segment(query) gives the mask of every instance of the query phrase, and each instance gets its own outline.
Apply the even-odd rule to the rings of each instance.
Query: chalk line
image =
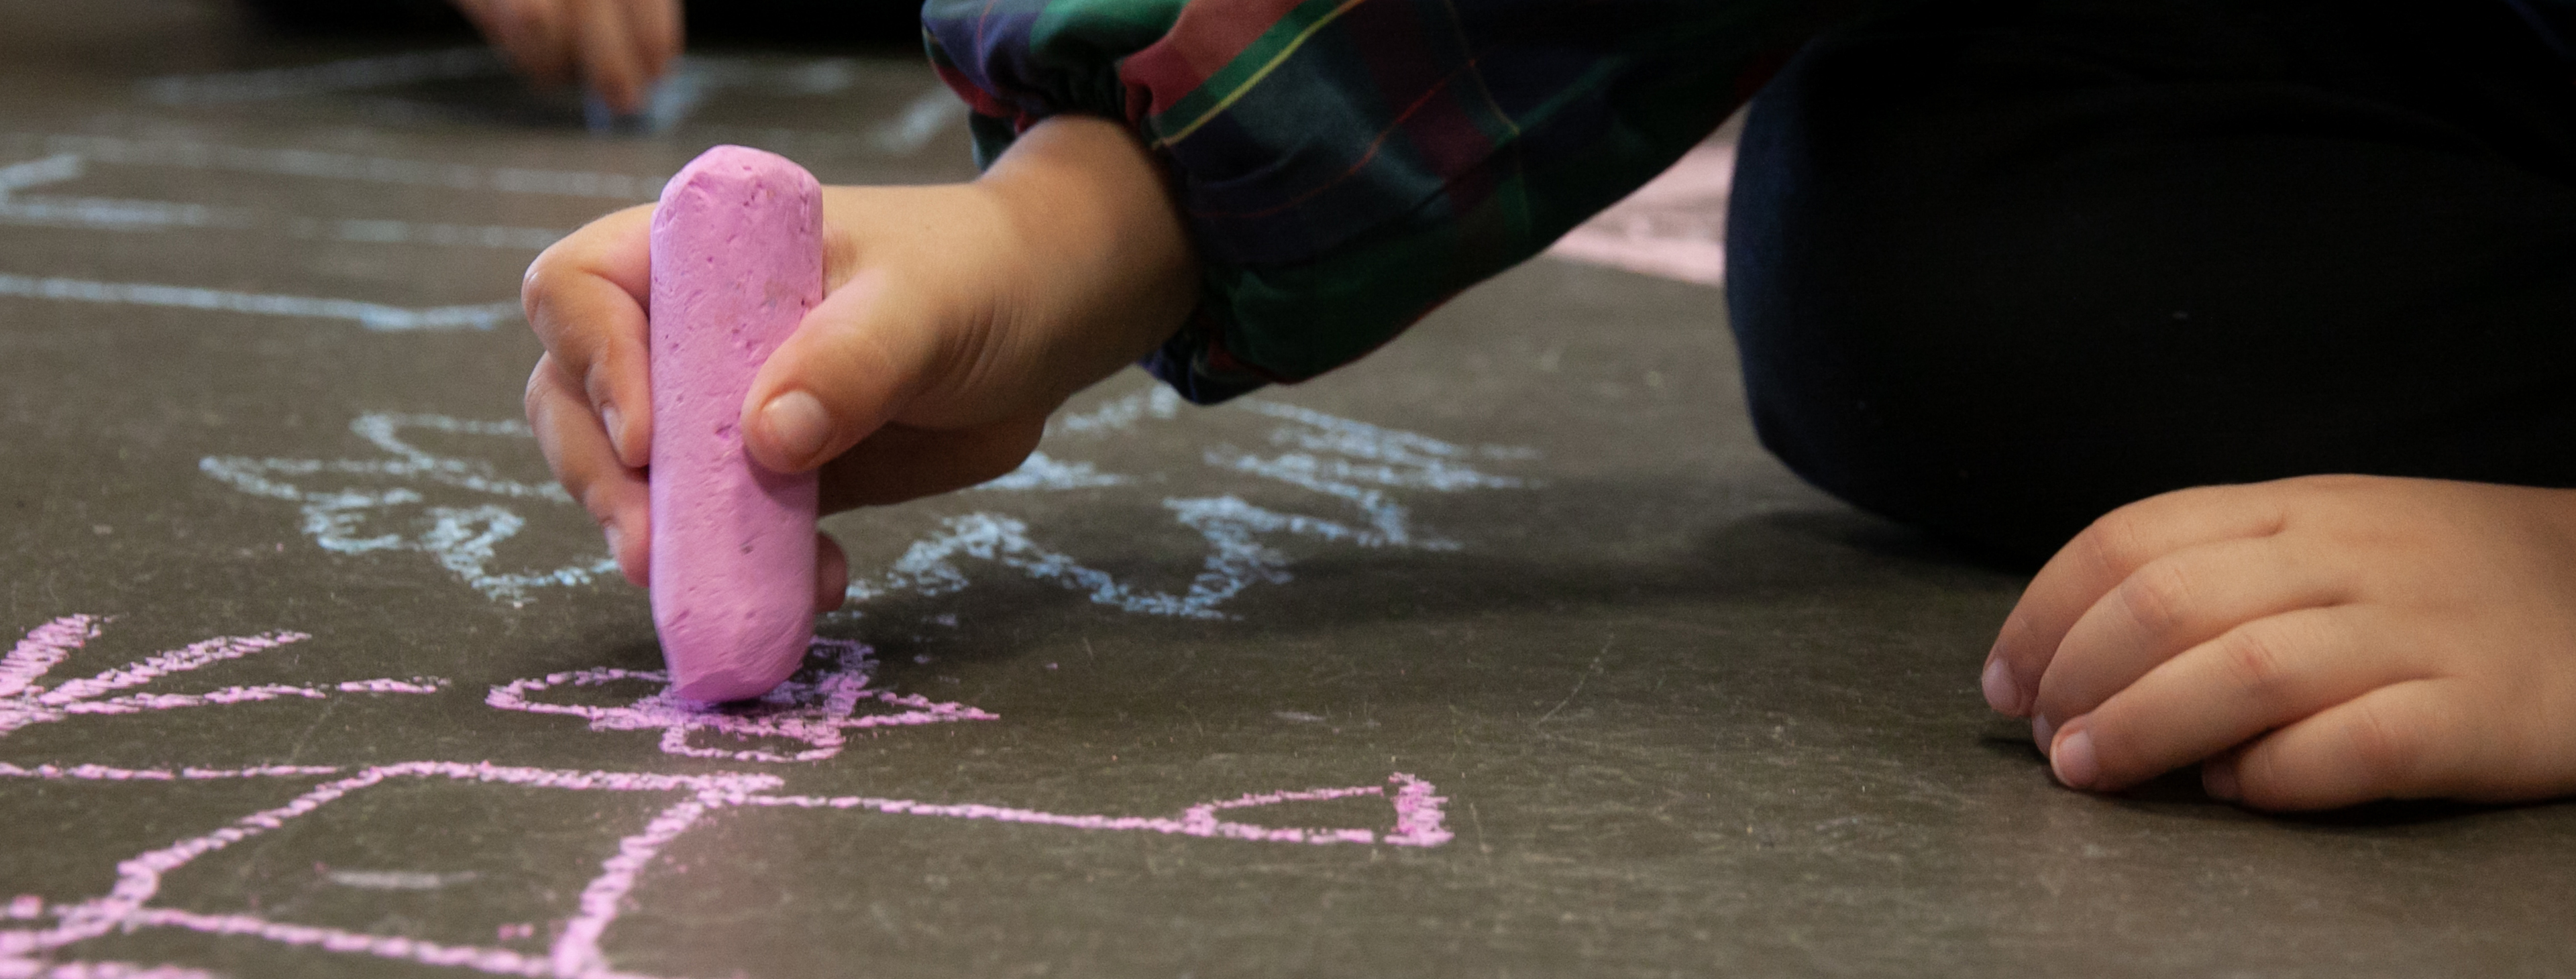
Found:
[[[5,144],[50,153],[73,153],[93,162],[412,186],[440,187],[462,191],[551,195],[637,201],[652,200],[668,175],[643,175],[517,167],[492,167],[316,150],[249,147],[170,139],[133,139],[103,135],[15,133]]]
[[[715,810],[727,807],[873,811],[886,814],[1303,845],[1342,844],[1438,847],[1454,838],[1444,827],[1444,798],[1429,781],[1400,772],[1375,785],[1262,792],[1188,806],[1175,817],[1147,817],[1071,814],[975,803],[955,804],[891,798],[776,794],[784,781],[774,776],[739,773],[693,775],[563,770],[439,761],[416,761],[376,766],[311,787],[284,804],[236,819],[224,827],[118,862],[116,882],[103,897],[49,906],[32,894],[11,902],[11,919],[54,918],[52,926],[0,931],[0,969],[25,969],[35,958],[114,931],[161,926],[205,934],[249,937],[294,947],[505,975],[598,979],[622,976],[609,962],[601,943],[632,897],[637,881],[664,850]],[[496,784],[578,791],[681,792],[687,796],[662,809],[639,831],[620,838],[544,955],[273,921],[254,914],[209,912],[150,906],[167,875],[209,854],[275,830],[340,799],[395,779],[440,779],[459,784]],[[1223,815],[1263,806],[1366,796],[1386,798],[1394,812],[1393,827],[1269,827]],[[123,967],[106,963],[70,963],[81,968]]]
[[[335,885],[365,890],[410,891],[436,890],[473,881],[481,876],[478,872],[466,871],[447,873],[432,872],[331,869],[324,874],[324,879]]]
[[[1328,537],[1346,533],[1328,522],[1286,517],[1230,498],[1165,501],[1185,525],[1201,532],[1211,548],[1201,571],[1182,595],[1132,585],[1034,542],[1023,520],[982,512],[945,519],[940,530],[916,542],[882,576],[854,578],[845,595],[856,602],[904,592],[935,596],[962,590],[971,583],[956,561],[965,557],[999,564],[1088,595],[1091,601],[1135,613],[1204,619],[1228,618],[1215,608],[1254,582],[1286,582],[1286,555],[1257,543],[1255,532],[1296,529]]]
[[[15,697],[25,692],[54,666],[103,632],[103,617],[84,615],[70,615],[57,618],[32,630],[16,644],[5,657],[0,657],[0,697]]]
[[[42,278],[0,273],[0,295],[35,299],[176,308],[286,317],[348,321],[373,332],[426,332],[488,329],[522,315],[519,301],[466,305],[408,308],[354,300],[253,293],[152,283],[106,282],[59,277]]]
[[[215,208],[197,203],[88,197],[34,196],[19,193],[26,188],[78,178],[85,170],[79,153],[59,153],[52,156],[0,168],[0,223],[113,231],[158,231],[167,229],[216,227],[247,229],[281,225],[245,208]],[[566,233],[555,229],[487,225],[464,225],[384,219],[344,218],[327,222],[304,217],[281,223],[290,237],[362,243],[543,250]]]
[[[264,69],[148,78],[138,84],[137,93],[143,100],[165,105],[235,104],[306,98],[430,83],[504,76],[510,72],[504,60],[484,47],[464,47]],[[834,94],[850,88],[857,78],[857,61],[845,58],[814,59],[785,67],[754,59],[684,55],[673,61],[661,80],[645,93],[646,106],[639,114],[643,132],[662,133],[684,123],[705,100],[719,90],[744,89],[776,95],[803,96]],[[916,128],[941,126],[950,120],[913,121],[914,110],[886,125],[870,140],[889,152],[907,152],[928,141],[930,134],[914,135]],[[584,116],[593,132],[615,132],[620,121],[595,96],[585,102]],[[958,103],[956,119],[964,118],[963,103]]]
[[[898,116],[877,125],[869,136],[870,145],[882,151],[902,155],[909,155],[923,148],[943,131],[965,122],[969,114],[968,106],[946,86],[933,86],[914,98]]]
[[[253,813],[215,831],[119,862],[117,882],[105,896],[59,907],[53,927],[0,932],[0,962],[20,960],[124,928],[162,926],[218,934],[244,934],[286,944],[505,974],[603,979],[612,976],[596,944],[640,869],[695,816],[674,825],[669,809],[642,833],[627,837],[585,891],[579,907],[546,957],[540,958],[509,950],[437,944],[408,938],[268,922],[249,915],[217,915],[146,907],[168,873],[205,855],[281,827],[351,793],[396,778],[425,778],[577,790],[636,791],[687,791],[703,795],[765,791],[783,784],[773,776],[724,773],[697,776],[541,769],[480,763],[421,761],[378,766],[313,787],[282,806]]]
[[[416,83],[507,75],[509,67],[485,46],[470,46],[328,62],[315,65],[188,75],[170,75],[145,79],[137,84],[137,92],[144,100],[166,105],[198,105],[269,100]]]
[[[157,231],[171,228],[248,227],[256,222],[250,212],[239,209],[219,209],[203,205],[144,200],[16,195],[0,199],[0,224],[116,231]]]
[[[0,761],[0,777],[79,781],[188,781],[229,779],[306,777],[334,774],[342,769],[338,766],[295,766],[287,765],[259,766],[237,769],[210,769],[191,767],[172,769],[132,769],[92,764],[66,766],[47,764],[25,767]]]
[[[1064,414],[1053,417],[1047,423],[1046,435],[1068,434],[1093,436],[1123,433],[1145,420],[1169,420],[1177,418],[1182,399],[1167,387],[1157,384],[1148,390],[1124,395],[1085,412]]]
[[[0,167],[0,200],[24,188],[79,178],[83,171],[81,156],[71,153],[58,153],[44,158]]]
[[[629,681],[668,685],[666,671],[604,668],[562,672],[493,687],[485,699],[495,709],[583,718],[594,731],[662,730],[661,750],[672,755],[774,763],[819,761],[835,756],[845,747],[847,730],[999,719],[997,715],[969,706],[868,688],[876,666],[870,647],[854,642],[817,637],[809,651],[809,662],[788,680],[750,704],[716,706],[679,699],[666,688],[622,707],[549,703],[529,696],[552,688],[590,686]],[[807,747],[790,755],[763,750],[700,747],[691,738],[701,732],[743,739],[775,738],[803,742]],[[859,714],[864,703],[892,712]]]
[[[277,100],[425,83],[507,76],[510,67],[487,46],[467,46],[265,69],[160,76],[139,81],[136,93],[145,100],[168,105],[184,105]],[[687,54],[671,65],[670,74],[696,76],[701,84],[726,88],[750,88],[783,95],[822,95],[842,92],[856,82],[857,60],[837,57],[809,59],[787,66],[754,59]]]
[[[298,238],[324,238],[351,243],[421,245],[449,247],[474,247],[509,250],[541,251],[569,233],[558,229],[493,225],[465,225],[385,219],[348,218],[327,222],[300,220],[290,226],[291,233]]]
[[[41,158],[0,167],[0,224],[86,228],[123,231],[244,224],[249,220],[241,211],[215,209],[202,205],[140,200],[23,195],[25,189],[79,178],[84,172],[83,159],[76,153],[59,153]]]
[[[533,433],[523,422],[462,420],[443,415],[366,413],[351,421],[351,431],[391,457],[372,459],[302,459],[211,456],[199,459],[199,471],[244,493],[300,504],[304,532],[326,551],[354,555],[385,551],[412,551],[424,553],[491,600],[524,603],[533,587],[585,585],[617,570],[615,558],[604,556],[547,570],[506,573],[494,570],[498,546],[524,529],[527,517],[502,503],[461,506],[431,505],[423,489],[446,487],[502,498],[503,502],[533,499],[568,507],[574,501],[553,482],[525,482],[501,477],[489,460],[436,455],[412,445],[402,433],[416,429],[448,434],[533,440]],[[417,506],[428,527],[412,535],[368,532],[372,519]],[[389,487],[305,488],[316,476],[388,481]]]
[[[417,694],[436,692],[446,681],[436,678],[383,678],[345,682],[327,690],[318,686],[290,684],[237,685],[199,694],[143,693],[109,696],[168,677],[256,654],[311,638],[303,633],[279,631],[247,636],[216,637],[114,667],[87,678],[70,680],[49,689],[37,682],[103,630],[104,616],[70,615],[57,618],[28,632],[0,662],[0,738],[35,724],[61,722],[77,716],[134,714],[149,711],[229,705],[286,698],[326,699],[336,692]]]
[[[969,587],[961,558],[994,563],[1087,595],[1091,601],[1133,613],[1203,619],[1229,618],[1217,608],[1253,584],[1291,581],[1288,555],[1263,543],[1261,537],[1280,534],[1355,546],[1455,550],[1458,543],[1414,528],[1409,509],[1388,491],[1411,490],[1450,493],[1481,489],[1526,488],[1534,482],[1477,470],[1472,459],[1528,459],[1536,454],[1525,448],[1461,445],[1276,402],[1249,400],[1235,403],[1244,410],[1287,422],[1268,433],[1271,443],[1296,450],[1265,456],[1223,445],[1203,451],[1203,461],[1214,468],[1269,480],[1343,501],[1359,510],[1368,522],[1360,527],[1318,516],[1274,511],[1232,495],[1166,498],[1161,503],[1179,525],[1198,533],[1210,548],[1198,573],[1180,594],[1132,584],[1038,543],[1022,520],[986,511],[947,518],[880,575],[855,577],[844,596],[859,603],[899,593],[941,595]],[[1050,421],[1048,434],[1093,438],[1125,433],[1146,421],[1176,418],[1179,398],[1158,386]],[[1069,463],[1035,452],[1019,470],[985,485],[989,489],[1067,489],[1128,484],[1134,477],[1100,473],[1088,463]]]
[[[1134,482],[1133,477],[1100,473],[1091,462],[1061,462],[1042,452],[1031,452],[1027,459],[1012,472],[969,488],[982,491],[1066,490],[1124,485]]]
[[[1037,810],[981,804],[934,804],[912,800],[858,796],[746,795],[726,799],[730,804],[818,809],[864,809],[883,813],[1051,826],[1098,831],[1135,832],[1293,844],[1380,844],[1414,847],[1437,847],[1454,838],[1443,826],[1445,797],[1437,796],[1431,784],[1407,773],[1395,773],[1382,785],[1248,793],[1238,798],[1192,805],[1176,816],[1156,817],[1057,814]],[[1220,818],[1220,812],[1303,801],[1321,801],[1364,796],[1388,797],[1396,811],[1396,827],[1386,832],[1360,827],[1271,827]]]

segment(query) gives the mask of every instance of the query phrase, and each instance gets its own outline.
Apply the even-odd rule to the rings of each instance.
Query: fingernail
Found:
[[[2010,715],[2019,715],[2021,711],[2021,694],[2011,675],[2006,663],[1999,658],[1989,662],[1984,671],[1981,683],[1983,694],[1992,709]]]
[[[600,417],[614,454],[622,465],[626,456],[623,450],[624,427],[622,423],[622,413],[612,405],[600,408]]]
[[[2241,787],[2235,765],[2231,762],[2208,762],[2201,767],[2205,793],[2215,799],[2230,802],[2241,801]]]
[[[2055,726],[2046,716],[2034,715],[2031,720],[2031,729],[2035,745],[2045,754],[2051,751]]]
[[[2052,765],[2060,783],[2072,788],[2090,789],[2098,779],[2100,774],[2089,730],[2078,729],[2067,735],[2052,754]]]
[[[807,465],[822,451],[830,435],[829,418],[819,400],[809,393],[799,390],[776,396],[765,405],[761,413],[761,421],[774,447],[795,465]]]

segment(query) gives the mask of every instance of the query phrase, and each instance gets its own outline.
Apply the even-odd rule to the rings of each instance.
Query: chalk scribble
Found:
[[[968,706],[870,688],[875,666],[869,647],[854,642],[817,638],[805,668],[757,701],[714,706],[680,699],[669,693],[665,671],[603,668],[564,672],[493,687],[485,702],[496,709],[584,718],[593,731],[662,730],[661,751],[676,755],[760,762],[805,762],[831,758],[842,750],[848,730],[998,719],[996,715]],[[531,695],[557,687],[597,686],[616,683],[651,683],[663,689],[625,706],[587,706],[532,699]],[[696,739],[702,735],[732,738],[737,743],[776,739],[801,743],[804,747],[787,754],[755,747],[709,747]]]
[[[336,693],[431,693],[446,683],[438,678],[383,678],[328,684],[268,684],[226,687],[202,693],[133,691],[158,680],[310,639],[306,634],[282,631],[246,636],[216,637],[130,662],[86,678],[69,680],[50,687],[43,684],[51,670],[101,634],[107,618],[93,615],[63,615],[29,632],[0,661],[0,738],[32,725],[63,721],[76,716],[132,714],[150,711],[226,705],[288,698],[325,699]]]
[[[946,518],[882,571],[853,577],[847,597],[858,604],[902,594],[942,595],[969,587],[968,561],[995,565],[1085,594],[1093,601],[1132,613],[1198,619],[1226,619],[1220,607],[1252,585],[1288,582],[1292,558],[1269,541],[1282,537],[1365,548],[1458,549],[1457,541],[1419,527],[1401,494],[1527,488],[1532,482],[1479,467],[1534,457],[1530,449],[1463,445],[1276,402],[1249,398],[1221,410],[1254,414],[1272,422],[1261,451],[1220,443],[1198,453],[1207,473],[1311,493],[1321,512],[1282,511],[1253,503],[1236,493],[1164,497],[1159,503],[1175,524],[1200,536],[1207,548],[1195,577],[1175,592],[1114,576],[1044,543],[1021,518],[988,510]],[[470,421],[443,416],[369,413],[351,422],[352,431],[384,454],[378,458],[304,459],[210,456],[200,460],[200,471],[241,491],[300,505],[305,533],[326,550],[346,554],[407,551],[427,554],[466,584],[496,601],[524,605],[542,587],[588,584],[615,570],[614,560],[603,555],[549,569],[496,569],[496,548],[528,527],[531,503],[567,508],[573,503],[559,486],[503,479],[490,459],[429,454],[404,438],[409,429],[492,438],[496,452],[527,453],[532,432],[518,421]],[[1178,397],[1160,388],[1123,396],[1052,422],[1049,435],[1066,448],[1181,417]],[[1169,481],[1101,470],[1097,464],[1040,451],[1011,473],[975,488],[980,493],[1098,490]],[[462,491],[470,505],[433,505],[432,496]]]
[[[418,429],[446,434],[528,440],[534,437],[523,421],[464,421],[444,416],[370,413],[353,420],[350,430],[385,454],[379,458],[317,459],[206,457],[199,462],[200,471],[243,492],[300,504],[304,532],[323,549],[344,554],[408,551],[430,554],[438,564],[493,600],[524,604],[532,587],[584,584],[616,570],[615,559],[602,555],[547,569],[504,571],[494,568],[497,546],[522,531],[528,519],[511,505],[527,500],[569,507],[572,499],[553,482],[522,482],[501,477],[487,459],[435,455],[405,441],[404,431]],[[472,505],[432,505],[430,493],[467,494]],[[511,444],[511,451],[526,451],[524,444]]]
[[[687,775],[563,770],[443,761],[417,761],[355,769],[279,767],[223,771],[142,771],[88,766],[27,768],[0,762],[0,778],[117,781],[200,779],[325,779],[277,806],[248,814],[210,832],[116,861],[116,883],[103,895],[64,902],[23,894],[9,903],[0,926],[0,977],[191,976],[209,974],[183,965],[61,960],[62,950],[111,933],[158,928],[258,939],[301,950],[388,959],[490,974],[595,979],[632,976],[613,967],[602,939],[623,911],[636,905],[639,879],[664,851],[717,808],[851,811],[1112,832],[1136,832],[1250,842],[1435,847],[1449,842],[1441,797],[1430,782],[1400,772],[1375,785],[1261,792],[1186,807],[1176,816],[1061,814],[1014,807],[883,798],[776,794],[785,782],[776,775],[741,773]],[[618,841],[571,903],[545,951],[457,944],[274,920],[252,911],[202,910],[155,905],[165,876],[241,842],[275,831],[342,798],[397,781],[442,782],[464,792],[488,785],[579,791],[670,793],[682,796]],[[1388,800],[1390,823],[1382,827],[1276,827],[1233,819],[1264,805],[1374,796]],[[495,935],[532,937],[537,931],[521,923],[496,923]],[[478,876],[441,877],[438,887],[471,885]],[[369,886],[386,886],[380,876],[364,878]],[[39,923],[11,929],[7,922]]]

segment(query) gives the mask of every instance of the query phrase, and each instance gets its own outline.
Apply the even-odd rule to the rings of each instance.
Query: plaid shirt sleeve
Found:
[[[1144,363],[1190,400],[1211,404],[1270,383],[1307,379],[1370,352],[1458,292],[1519,262],[1662,170],[1715,127],[1806,37],[1861,4],[1819,0],[929,0],[924,9],[925,39],[938,73],[971,104],[979,162],[988,162],[1031,124],[1056,113],[1087,113],[1126,121],[1161,161],[1206,269],[1201,301],[1189,324]]]

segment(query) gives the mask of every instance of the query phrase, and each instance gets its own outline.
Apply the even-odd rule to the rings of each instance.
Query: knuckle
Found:
[[[2260,705],[2270,706],[2284,702],[2295,679],[2290,670],[2281,637],[2271,628],[2246,627],[2232,631],[2221,640],[2217,650],[2223,670],[2242,696]]]
[[[2304,786],[2293,774],[2285,769],[2279,752],[2259,746],[2241,757],[2236,766],[2239,794],[2246,805],[2260,810],[2281,810],[2291,806]]]
[[[2344,727],[2345,750],[2353,764],[2371,785],[2383,787],[2394,787],[2412,784],[2422,770],[2426,754],[2424,738],[2411,727],[2390,716],[2381,705],[2363,703],[2352,705],[2352,715]]]
[[[563,243],[559,241],[542,252],[530,264],[523,274],[521,295],[523,310],[529,323],[543,335],[550,321],[548,315],[553,297],[561,287],[565,260],[559,257]]]
[[[2182,628],[2190,613],[2198,588],[2192,572],[2169,563],[2151,563],[2124,580],[2118,591],[2123,606],[2137,625],[2153,637],[2169,635]]]
[[[567,487],[598,526],[605,528],[615,523],[618,515],[618,501],[610,490],[606,481],[594,481],[583,479],[577,486],[574,479],[568,476],[564,481]]]
[[[526,380],[523,391],[523,409],[532,424],[539,423],[547,384],[547,377],[552,367],[542,356]]]
[[[2147,522],[2134,507],[2123,507],[2098,519],[2079,536],[2085,554],[2096,566],[2114,576],[2124,578],[2151,556],[2146,540]]]

